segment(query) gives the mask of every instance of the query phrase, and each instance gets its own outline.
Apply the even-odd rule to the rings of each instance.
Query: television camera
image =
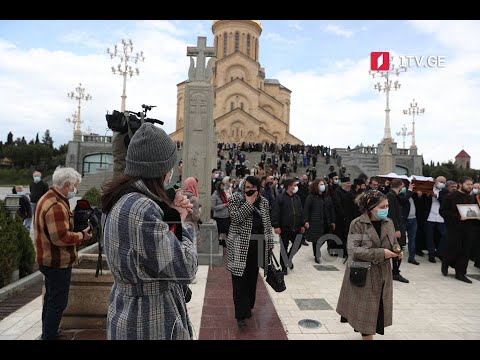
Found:
[[[148,111],[152,110],[156,106],[141,104],[143,111],[139,112],[125,111],[124,113],[114,110],[112,114],[106,114],[107,125],[109,129],[124,134],[128,133],[128,136],[125,136],[125,146],[128,147],[130,140],[136,132],[144,122],[156,123],[162,125],[164,124],[164,122],[156,119],[146,117]]]

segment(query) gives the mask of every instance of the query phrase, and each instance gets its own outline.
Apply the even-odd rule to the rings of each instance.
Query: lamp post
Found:
[[[412,132],[408,132],[408,130],[405,124],[404,124],[402,128],[401,127],[401,131],[396,133],[398,137],[399,136],[402,136],[403,138],[403,149],[405,149],[405,137],[413,134]]]
[[[116,68],[113,65],[111,69],[113,73],[118,75],[123,76],[123,89],[121,107],[121,112],[125,112],[126,100],[126,84],[127,76],[133,77],[133,75],[139,75],[139,69],[136,67],[134,71],[131,65],[127,64],[132,61],[133,61],[136,65],[138,61],[144,61],[145,59],[143,52],[137,53],[133,56],[131,55],[133,51],[133,44],[132,40],[128,40],[122,39],[121,42],[123,49],[119,50],[119,48],[117,44],[114,45],[114,50],[112,51],[107,47],[107,53],[111,59],[118,57],[120,61]]]
[[[410,104],[410,106],[407,110],[403,110],[403,114],[405,115],[412,116],[412,133],[411,131],[412,138],[412,142],[411,149],[417,149],[415,136],[415,116],[424,114],[425,110],[425,108],[419,108],[417,102],[416,103],[414,98],[413,100]]]
[[[77,114],[75,111],[71,116],[71,118],[66,118],[66,122],[68,123],[72,123],[73,125],[74,135],[75,137],[75,132],[76,126],[77,128],[77,122],[83,123],[83,121],[79,121],[78,118]],[[79,125],[78,125],[79,128],[81,126]]]
[[[80,83],[78,84],[80,85],[75,88],[75,92],[73,91],[69,93],[67,93],[67,96],[71,99],[78,101],[78,107],[75,119],[73,120],[75,125],[74,136],[74,140],[81,140],[81,129],[80,124],[82,123],[81,118],[81,101],[83,100],[88,101],[92,99],[91,95],[87,94],[85,94],[85,88],[81,86],[83,85]]]
[[[393,75],[399,76],[401,72],[406,72],[407,70],[406,66],[402,66],[395,68],[395,64],[392,64],[389,70],[381,71],[374,71],[370,70],[369,73],[374,78],[380,77],[384,79],[383,83],[378,82],[374,85],[374,89],[379,92],[383,91],[386,95],[386,108],[385,110],[386,114],[385,119],[384,136],[382,141],[391,143],[392,139],[390,125],[390,120],[389,115],[390,111],[389,104],[389,96],[391,90],[400,90],[401,85],[397,79],[392,84],[392,80],[390,80],[390,76]]]

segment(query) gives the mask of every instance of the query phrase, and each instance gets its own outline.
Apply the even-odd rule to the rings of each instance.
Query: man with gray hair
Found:
[[[73,232],[73,215],[70,209],[69,200],[76,196],[76,188],[81,181],[81,175],[72,168],[58,167],[52,175],[53,185],[47,193],[41,197],[37,204],[35,216],[34,236],[37,258],[39,269],[45,277],[45,291],[42,316],[42,340],[66,339],[65,335],[60,335],[58,329],[63,313],[67,305],[72,265],[77,259],[77,251],[76,246],[92,237],[89,227],[80,232]]]
[[[452,180],[448,180],[446,183],[446,187],[448,191],[448,193],[452,193],[457,191],[458,187],[458,183]]]

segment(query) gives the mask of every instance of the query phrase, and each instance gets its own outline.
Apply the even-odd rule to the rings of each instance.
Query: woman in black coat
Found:
[[[316,263],[320,263],[320,256],[321,258],[320,247],[322,246],[323,242],[318,243],[318,240],[325,234],[325,225],[328,225],[333,232],[335,225],[335,212],[333,203],[330,197],[327,193],[327,187],[325,181],[317,178],[310,186],[310,193],[305,200],[304,211],[304,216],[306,220],[305,228],[307,228],[306,237],[306,241],[312,242],[313,253]]]

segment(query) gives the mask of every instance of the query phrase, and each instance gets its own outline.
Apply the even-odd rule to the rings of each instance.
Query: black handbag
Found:
[[[367,273],[371,266],[371,262],[352,262],[350,266],[350,281],[354,286],[361,287],[365,286],[366,281]]]
[[[269,252],[269,261],[266,272],[267,270],[266,282],[277,292],[282,292],[287,289],[284,280],[284,275],[282,271],[276,258],[271,250]],[[273,257],[275,264],[271,261]]]

